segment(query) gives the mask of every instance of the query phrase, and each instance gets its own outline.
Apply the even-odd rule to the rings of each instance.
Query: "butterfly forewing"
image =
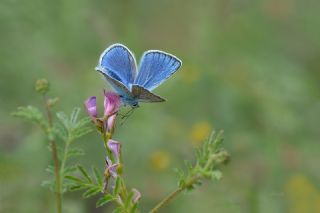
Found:
[[[133,83],[143,87],[150,91],[157,87],[179,69],[182,63],[178,58],[174,56],[164,52],[155,50],[151,50],[144,53],[141,60],[139,70],[137,77]]]
[[[99,70],[98,70],[99,72],[103,74],[103,75],[107,81],[114,89],[118,94],[122,96],[127,98],[131,98],[132,96],[131,92],[129,90],[126,86],[119,81],[111,77],[107,74],[104,73],[106,72],[103,72]]]
[[[130,50],[125,46],[121,44],[114,44],[108,48],[101,54],[98,67],[96,69],[104,73],[112,78],[117,80],[122,83],[128,88],[130,87],[130,86],[133,82],[136,76],[136,62],[134,57]]]

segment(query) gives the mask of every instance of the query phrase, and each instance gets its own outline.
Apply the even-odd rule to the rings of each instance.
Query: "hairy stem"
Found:
[[[60,213],[62,212],[62,204],[61,185],[60,177],[59,164],[58,155],[56,141],[55,143],[54,137],[52,133],[52,124],[53,126],[52,114],[50,105],[48,104],[48,100],[46,96],[44,96],[44,99],[47,113],[48,123],[48,127],[47,132],[50,143],[50,144],[52,151],[52,158],[54,162],[54,167],[55,183],[55,194],[56,198],[57,212]]]

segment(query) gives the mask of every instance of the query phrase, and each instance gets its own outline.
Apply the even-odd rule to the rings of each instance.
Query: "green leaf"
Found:
[[[212,148],[214,152],[218,147],[219,147],[221,146],[224,140],[223,135],[223,130],[219,131],[215,137],[215,139],[213,140],[213,144]]]
[[[218,181],[222,179],[223,175],[221,171],[219,170],[214,170],[213,172],[212,170],[211,176],[213,179],[218,180]]]
[[[100,191],[101,193],[101,188],[97,187],[93,187],[89,189],[84,193],[83,192],[83,197],[86,198],[88,198],[99,193]]]
[[[90,176],[89,175],[81,165],[77,165],[78,170],[81,172],[83,176],[87,179],[89,183],[92,183],[93,182]]]
[[[82,128],[77,128],[72,130],[71,132],[72,140],[74,140],[83,136],[93,131],[94,130],[90,127],[80,127]]]
[[[138,205],[138,203],[135,203],[130,210],[130,213],[135,213],[137,209]]]
[[[184,188],[186,184],[186,183],[185,179],[180,179],[178,183],[178,186],[182,188]]]
[[[122,178],[118,177],[116,179],[114,188],[113,193],[114,196],[118,195],[120,188],[121,183],[121,179]]]
[[[70,186],[69,189],[70,191],[74,191],[81,190],[87,188],[87,186],[83,185],[72,185],[74,186]]]
[[[69,150],[68,149],[67,155],[68,159],[70,157],[84,155],[85,154],[83,150],[79,148],[73,148]]]
[[[96,204],[96,207],[99,207],[104,205],[107,204],[107,203],[112,201],[116,199],[110,194],[106,194],[108,195],[105,195],[98,200]]]
[[[63,177],[65,178],[79,183],[85,183],[83,180],[77,177],[73,176],[66,175],[66,176]]]
[[[69,166],[71,167],[66,167],[63,172],[63,175],[67,175],[67,174],[75,172],[77,169],[75,166]]]
[[[46,181],[42,181],[41,186],[49,188],[51,191],[54,191],[54,185],[55,185],[54,181],[50,180],[44,180]]]
[[[43,128],[46,129],[47,125],[46,124],[46,120],[45,120],[43,115],[39,109],[32,106],[29,106],[25,107],[18,107],[16,111],[11,113],[12,116],[19,117],[24,119],[35,123],[39,125]]]
[[[188,161],[185,161],[185,164],[188,172],[191,173],[193,169],[193,168],[192,164]]]
[[[76,129],[81,128],[86,126],[91,123],[91,118],[89,117],[85,117],[81,119],[74,125],[75,130]]]
[[[113,213],[122,213],[126,212],[123,208],[119,206],[120,207],[118,207],[111,212]]]
[[[54,134],[58,136],[61,140],[66,142],[68,139],[69,134],[67,130],[61,123],[55,122],[53,128],[53,130]]]
[[[51,174],[54,174],[54,167],[51,165],[50,165],[44,170]]]
[[[93,172],[95,176],[96,182],[101,186],[103,186],[103,180],[101,175],[98,170],[94,167],[92,167]]]
[[[64,112],[59,112],[57,113],[56,114],[56,115],[59,120],[63,125],[66,129],[70,129],[71,125],[69,120],[67,116]]]
[[[75,107],[77,108],[74,108],[71,114],[70,118],[70,122],[72,125],[73,127],[76,123],[78,118],[78,116],[80,112],[81,111],[79,107]]]
[[[133,191],[130,191],[125,201],[125,206],[127,209],[132,202],[132,200],[134,193]]]

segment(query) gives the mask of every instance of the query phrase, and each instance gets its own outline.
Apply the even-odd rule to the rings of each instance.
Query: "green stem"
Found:
[[[196,176],[191,177],[185,184],[174,191],[167,196],[159,203],[148,213],[155,213],[159,211],[159,209],[166,205],[171,201],[183,191],[187,188],[191,186],[198,180],[202,177],[198,175],[194,175]]]
[[[56,190],[55,195],[56,193],[57,212],[60,213],[62,212],[62,202],[61,187],[60,176],[59,167],[59,163],[57,153],[57,149],[56,144],[54,140],[51,140],[52,155],[54,162],[54,169],[56,184]]]
[[[56,199],[57,211],[58,213],[62,213],[62,204],[61,185],[60,179],[59,162],[58,157],[57,146],[52,133],[52,128],[53,124],[51,108],[45,95],[44,98],[47,113],[48,123],[48,127],[47,132],[51,147],[52,151],[52,158],[54,162],[54,167],[55,183],[56,181],[55,188],[55,193]]]

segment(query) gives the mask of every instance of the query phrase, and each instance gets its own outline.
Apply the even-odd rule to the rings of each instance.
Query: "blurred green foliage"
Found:
[[[194,191],[191,195],[181,196],[163,211],[176,212],[319,212],[320,186],[319,154],[320,122],[320,24],[319,2],[314,0],[301,1],[297,0],[248,0],[178,1],[82,0],[49,1],[35,0],[21,1],[15,0],[1,0],[0,5],[0,101],[0,212],[53,212],[54,204],[52,194],[39,185],[47,176],[45,169],[50,162],[45,136],[38,129],[11,117],[9,113],[18,107],[41,102],[33,89],[34,81],[39,78],[50,79],[52,93],[60,97],[57,110],[69,112],[75,106],[81,106],[88,96],[102,94],[103,88],[109,88],[94,69],[101,52],[112,43],[120,42],[133,49],[138,59],[144,50],[160,49],[177,55],[184,63],[182,69],[155,91],[169,101],[161,104],[143,104],[123,125],[118,127],[114,138],[123,143],[124,171],[129,184],[142,191],[142,211],[148,210],[161,198],[176,187],[175,175],[171,168],[182,166],[184,159],[193,160],[193,146],[198,146],[201,140],[211,128],[225,130],[226,147],[232,156],[232,161],[224,170],[224,179],[217,184],[210,184]],[[95,164],[102,169],[104,165],[104,151],[102,142],[97,134],[91,133],[77,144],[85,149],[86,155],[75,160],[88,166]],[[65,200],[65,212],[110,212],[108,208],[95,209],[95,198],[83,201],[78,193],[68,193]]]

